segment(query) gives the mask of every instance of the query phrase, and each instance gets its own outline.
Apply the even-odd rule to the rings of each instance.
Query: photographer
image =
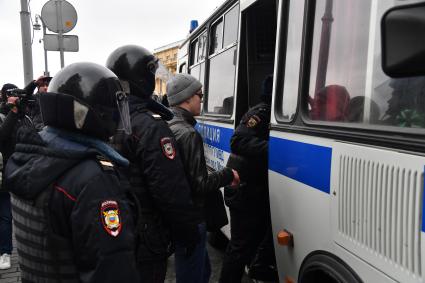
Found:
[[[28,104],[26,108],[27,115],[31,118],[33,124],[37,131],[41,131],[44,126],[40,110],[39,99],[40,101],[40,95],[47,92],[48,87],[52,77],[41,76],[36,80],[31,81],[24,89],[26,94],[32,101]],[[37,88],[37,92],[33,95],[35,88]]]
[[[3,160],[2,174],[4,171],[5,165],[9,157],[14,150],[16,129],[19,122],[19,116],[18,114],[19,110],[17,106],[19,99],[18,97],[8,96],[11,90],[17,89],[16,85],[10,84],[4,84],[1,90],[0,119],[0,150]],[[10,258],[12,250],[12,221],[10,201],[10,196],[4,187],[2,182],[0,192],[0,269],[8,269],[11,267]]]
[[[18,128],[24,125],[32,127],[32,122],[25,114],[25,109],[30,100],[29,97],[24,90],[18,89],[16,85],[7,83],[3,85],[1,92],[0,115],[0,150],[3,161],[2,174],[4,171],[7,161],[14,151],[16,143],[16,135]],[[10,196],[7,189],[2,181],[0,192],[0,269],[7,269],[11,267],[10,260],[10,255],[12,251],[12,220],[10,204]]]

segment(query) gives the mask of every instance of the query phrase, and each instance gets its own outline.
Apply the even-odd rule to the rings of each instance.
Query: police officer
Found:
[[[257,257],[251,266],[249,274],[255,279],[270,281],[278,278],[274,265],[274,253],[271,235],[271,227],[267,177],[268,169],[268,146],[272,81],[272,76],[267,76],[262,82],[261,102],[249,110],[242,118],[231,139],[231,150],[232,154],[227,165],[237,170],[243,183],[237,191],[231,188],[225,188],[225,200],[230,209],[231,227],[231,239],[226,250],[221,273],[220,282],[224,283],[235,282],[240,282],[246,265],[250,265],[252,258]]]
[[[113,51],[107,60],[107,65],[119,78],[129,93],[132,135],[127,135],[122,132],[118,132],[113,141],[121,153],[130,160],[130,169],[127,173],[134,191],[139,197],[141,205],[143,228],[140,232],[140,238],[144,239],[138,249],[138,256],[140,263],[141,281],[153,283],[163,282],[165,278],[167,257],[172,253],[171,241],[177,241],[185,246],[188,256],[192,252],[199,240],[196,212],[191,200],[190,189],[173,135],[164,120],[172,119],[172,113],[162,105],[156,102],[151,98],[155,85],[155,73],[158,67],[158,61],[149,51],[142,47],[128,44]]]
[[[40,97],[40,105],[46,127],[38,134],[35,129],[23,127],[18,132],[16,151],[9,160],[5,171],[7,187],[12,194],[12,207],[22,280],[26,282],[139,282],[135,253],[135,207],[129,199],[128,184],[115,169],[116,164],[124,166],[129,162],[104,142],[115,133],[120,118],[124,126],[129,119],[128,102],[117,77],[105,67],[91,63],[74,63],[62,69],[50,83],[49,92]]]

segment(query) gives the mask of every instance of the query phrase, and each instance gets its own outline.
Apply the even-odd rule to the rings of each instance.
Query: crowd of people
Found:
[[[177,283],[209,282],[211,269],[206,243],[207,231],[215,232],[228,223],[220,187],[225,187],[225,202],[230,207],[232,236],[226,251],[219,282],[240,282],[246,266],[252,278],[273,281],[278,281],[274,254],[269,211],[267,177],[268,126],[269,122],[272,78],[268,77],[263,81],[262,102],[247,112],[236,129],[231,141],[232,154],[227,166],[219,171],[209,172],[206,165],[202,137],[195,129],[195,117],[201,113],[202,83],[189,74],[177,74],[167,82],[168,108],[152,98],[158,61],[146,48],[128,44],[112,51],[104,66],[93,63],[76,63],[66,66],[53,77],[41,77],[21,89],[12,84],[5,84],[1,90],[0,125],[0,150],[3,161],[0,198],[0,269],[11,268],[12,236],[12,225],[16,239],[22,282],[165,282],[168,256],[174,254]],[[252,169],[258,178],[252,178]]]

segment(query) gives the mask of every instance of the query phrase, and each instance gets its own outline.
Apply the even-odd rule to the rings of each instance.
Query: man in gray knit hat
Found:
[[[225,167],[224,169],[208,174],[204,153],[202,137],[194,128],[197,121],[193,118],[201,113],[201,104],[203,95],[202,90],[202,85],[197,79],[190,75],[186,74],[176,74],[167,84],[167,91],[168,99],[171,109],[174,114],[174,118],[168,122],[171,130],[175,136],[183,162],[187,178],[191,187],[192,197],[193,201],[199,212],[199,229],[201,240],[193,252],[189,254],[176,242],[175,258],[177,283],[184,282],[197,282],[201,283],[209,281],[211,270],[208,254],[206,248],[206,231],[217,229],[227,224],[227,218],[225,214],[217,213],[218,208],[224,209],[223,202],[215,202],[215,207],[211,207],[211,203],[218,199],[223,200],[219,188],[228,185],[235,186],[239,184],[239,175],[235,170]],[[220,215],[224,216],[225,220],[221,219],[207,220]]]

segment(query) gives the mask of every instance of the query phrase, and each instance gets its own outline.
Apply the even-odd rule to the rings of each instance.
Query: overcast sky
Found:
[[[151,50],[185,38],[189,30],[190,20],[195,19],[201,24],[214,10],[224,2],[223,0],[98,0],[68,0],[76,9],[78,16],[78,21],[75,28],[67,34],[79,36],[79,52],[75,53],[69,52],[65,53],[65,65],[75,62],[84,61],[90,61],[104,65],[107,57],[115,48],[127,44],[137,44]],[[20,87],[24,86],[20,13],[21,9],[19,0],[0,0],[0,87],[5,83],[14,83]],[[34,78],[38,77],[44,73],[44,56],[42,38],[42,30],[34,32],[32,48]],[[60,69],[60,52],[48,52],[49,71],[52,76]],[[31,0],[29,4],[33,21],[36,14],[41,14],[41,9],[47,0]]]

